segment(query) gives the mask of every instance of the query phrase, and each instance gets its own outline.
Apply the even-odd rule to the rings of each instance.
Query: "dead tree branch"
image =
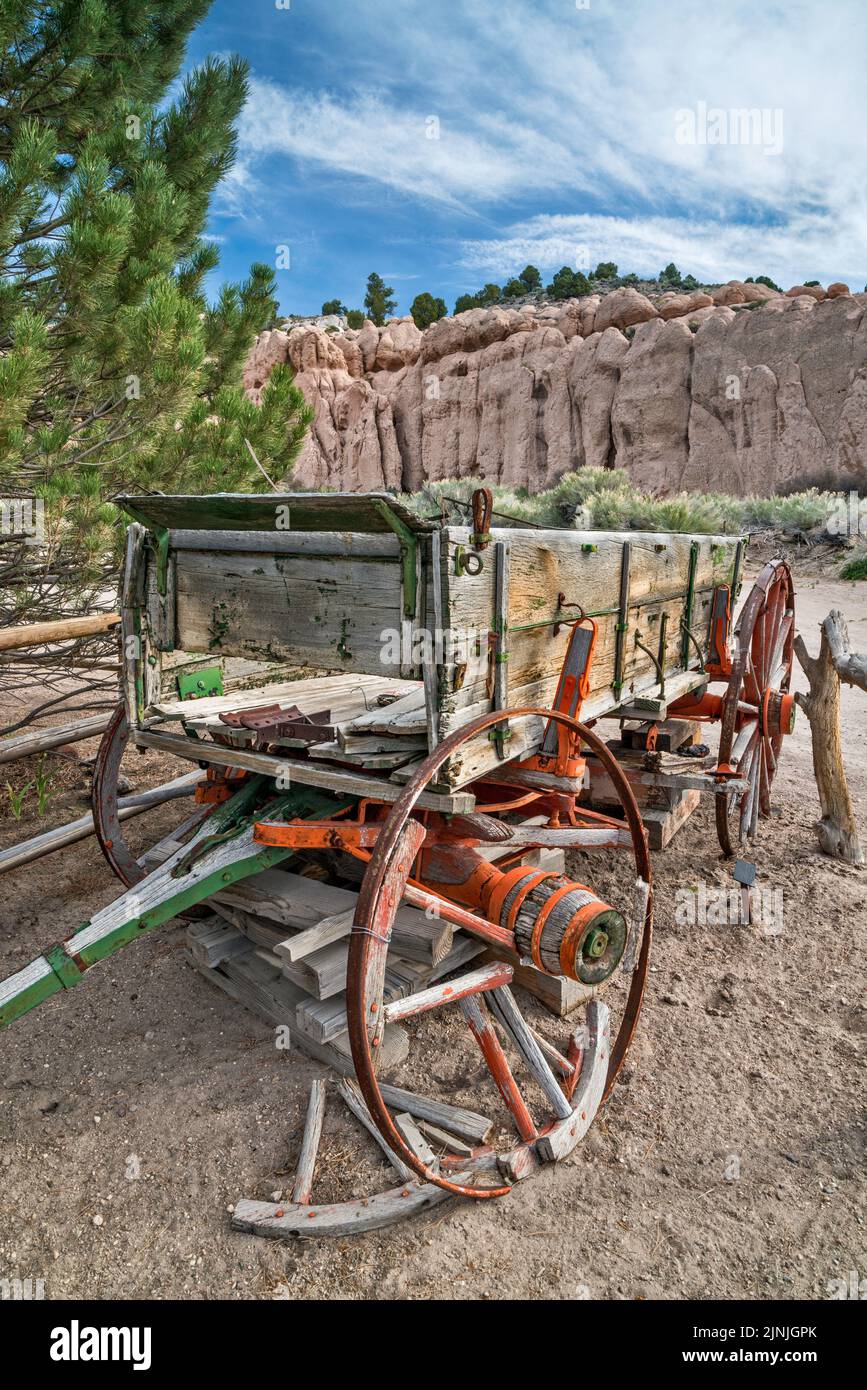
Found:
[[[826,853],[853,863],[864,863],[864,858],[843,761],[840,712],[840,681],[867,690],[867,657],[850,652],[848,631],[843,613],[833,609],[821,625],[821,642],[818,657],[811,657],[800,633],[794,643],[795,653],[809,681],[809,694],[795,696],[810,722],[814,769],[819,793],[822,816],[817,828],[820,847]]]

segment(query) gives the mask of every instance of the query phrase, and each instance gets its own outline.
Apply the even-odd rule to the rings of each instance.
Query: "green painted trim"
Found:
[[[415,617],[417,592],[417,568],[418,548],[417,537],[401,518],[395,513],[387,502],[378,499],[373,501],[374,508],[383,518],[398,538],[400,544],[403,579],[404,616],[411,618]]]
[[[682,620],[681,657],[681,664],[684,670],[688,669],[691,632],[695,591],[695,583],[700,547],[698,542],[692,541],[690,551],[687,589]]]
[[[176,892],[148,912],[131,918],[90,946],[77,951],[76,940],[89,924],[85,924],[64,943],[54,943],[39,957],[52,972],[24,988],[0,1009],[0,1030],[55,994],[79,983],[85,970],[190,907],[197,905],[221,889],[283,861],[294,852],[291,848],[264,846],[245,858],[185,887],[181,884]],[[232,798],[213,812],[207,823],[215,833],[243,827],[254,820],[294,819],[301,817],[316,817],[354,806],[358,798],[337,798],[334,794],[300,786],[269,798],[266,793],[271,780],[254,774]]]

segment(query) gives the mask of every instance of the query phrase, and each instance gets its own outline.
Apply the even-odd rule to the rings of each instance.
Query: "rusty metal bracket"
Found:
[[[80,982],[86,968],[79,965],[77,961],[69,955],[62,943],[58,942],[50,946],[42,953],[44,958],[60,982],[63,989],[70,989]]]

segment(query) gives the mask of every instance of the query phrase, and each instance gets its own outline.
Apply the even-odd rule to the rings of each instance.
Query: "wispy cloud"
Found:
[[[800,215],[777,225],[669,218],[640,215],[625,218],[603,215],[539,216],[506,228],[502,236],[461,242],[460,264],[480,277],[491,276],[501,279],[514,274],[528,262],[550,272],[565,264],[587,271],[603,260],[615,260],[623,274],[627,269],[652,277],[671,261],[708,283],[763,273],[788,285],[793,277],[792,267],[799,267],[802,275],[815,268],[834,266],[836,275],[848,275],[859,290],[865,272],[846,229],[839,226],[829,214]]]
[[[593,0],[585,11],[566,0],[465,0],[442,7],[427,0],[402,0],[397,24],[393,0],[368,0],[364,7],[321,6],[315,14],[326,87],[312,86],[309,72],[285,67],[287,79],[256,75],[241,123],[239,165],[221,193],[223,211],[242,216],[273,193],[273,160],[291,158],[299,174],[368,186],[479,218],[492,227],[491,239],[466,241],[458,258],[465,267],[506,274],[526,258],[548,266],[575,261],[575,246],[598,245],[600,255],[643,270],[671,259],[708,278],[726,277],[747,265],[784,278],[807,271],[867,275],[867,201],[863,153],[867,92],[861,68],[867,45],[867,9],[861,0],[840,0],[820,10],[809,0],[758,6],[751,0],[708,6],[705,0]],[[773,155],[761,141],[679,141],[678,112],[703,110],[774,112],[782,139]],[[333,80],[337,67],[354,75],[351,84]]]

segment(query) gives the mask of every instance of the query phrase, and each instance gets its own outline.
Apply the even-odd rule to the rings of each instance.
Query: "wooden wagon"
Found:
[[[130,516],[123,583],[124,700],[100,749],[94,791],[99,843],[128,892],[0,987],[0,1024],[78,981],[89,966],[178,913],[210,909],[188,926],[191,957],[218,985],[287,1030],[295,1043],[358,1082],[343,1082],[344,1099],[381,1144],[402,1178],[400,1189],[328,1208],[310,1204],[310,1178],[321,1121],[322,1091],[314,1092],[293,1204],[240,1203],[235,1224],[272,1235],[368,1229],[452,1195],[485,1200],[575,1146],[613,1086],[638,1020],[650,948],[652,901],[649,843],[663,843],[703,790],[714,796],[721,849],[729,855],[770,811],[770,786],[793,714],[790,680],[795,617],[790,575],[782,563],[765,566],[731,630],[744,557],[745,540],[726,536],[556,530],[496,522],[489,493],[480,490],[465,526],[422,517],[389,494],[121,498]],[[494,1151],[489,1120],[478,1112],[381,1081],[402,1060],[430,1012],[446,1005],[478,1046],[517,1131],[518,1142]],[[126,847],[117,813],[117,770],[129,738],[138,746],[177,754],[203,768],[196,815],[140,862]],[[581,1021],[561,1048],[524,1014],[542,1004],[559,1016],[581,1008]],[[503,1048],[510,1046],[548,1113],[534,1118]],[[592,887],[566,872],[565,851],[594,862]],[[697,741],[703,723],[722,725],[717,756]],[[532,1001],[521,1010],[513,986]]]

